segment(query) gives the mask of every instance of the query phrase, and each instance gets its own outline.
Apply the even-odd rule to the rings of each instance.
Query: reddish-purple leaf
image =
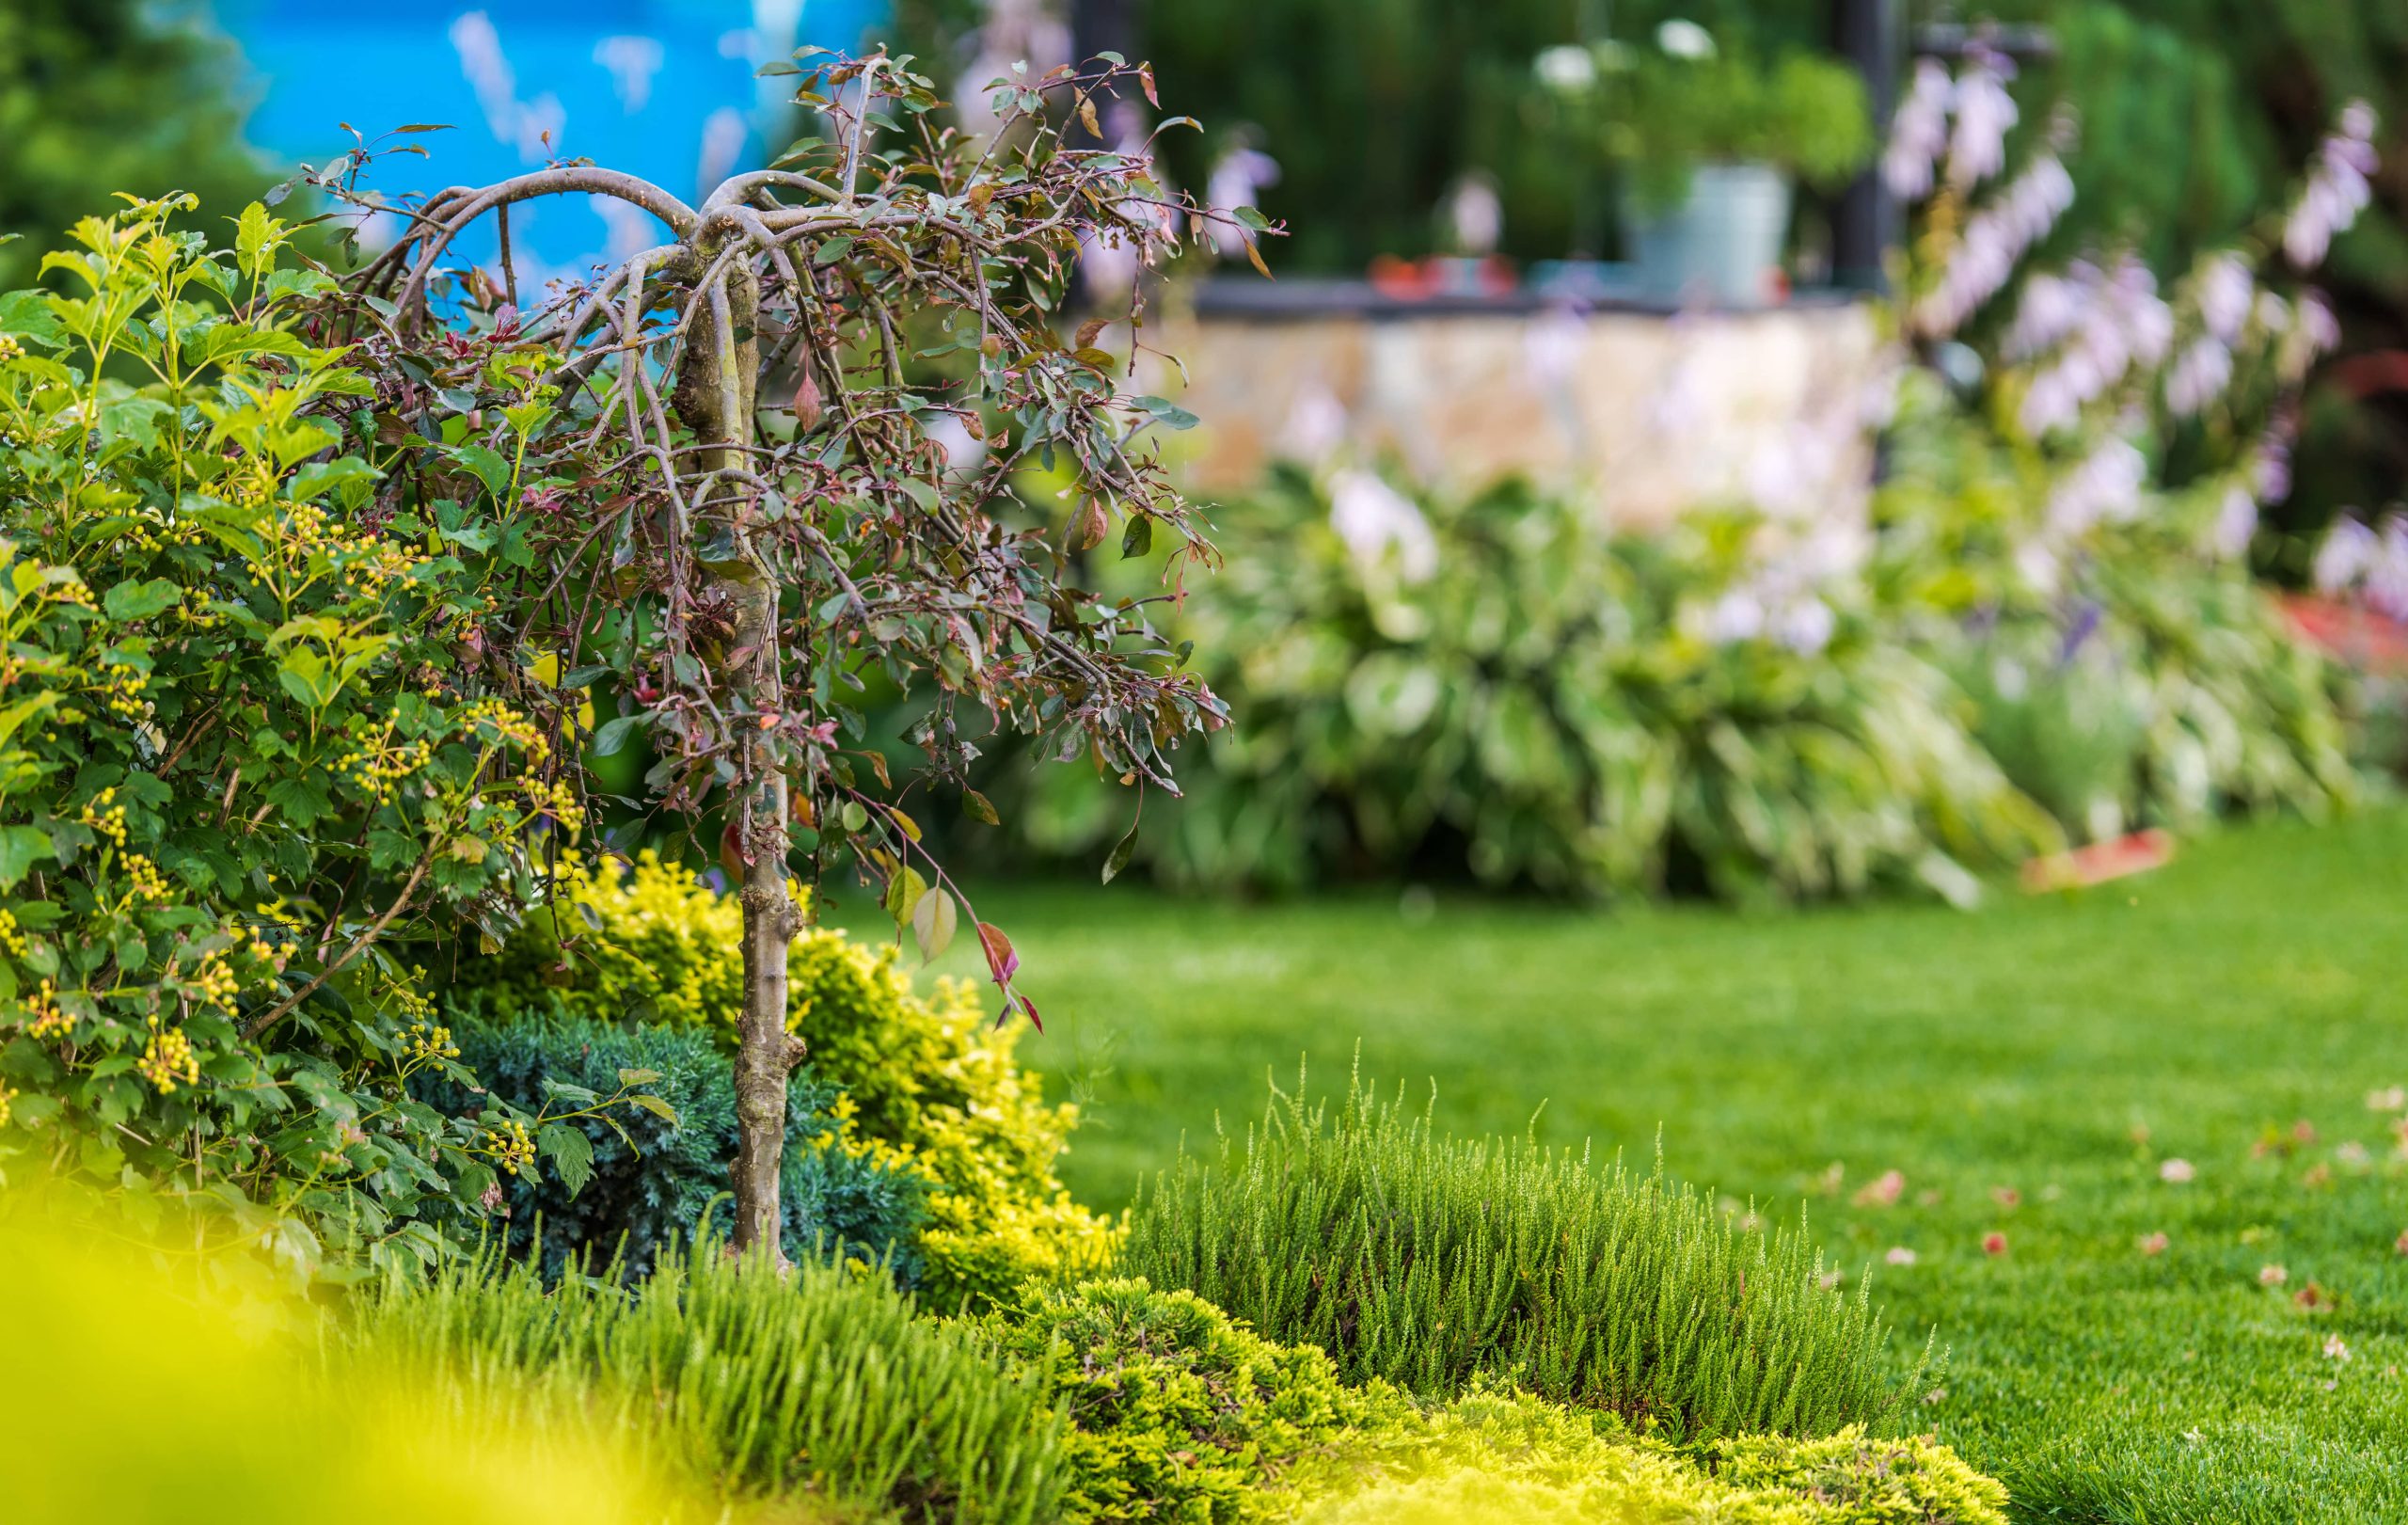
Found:
[[[982,921],[976,924],[977,933],[993,978],[998,985],[1008,989],[1012,977],[1020,966],[1020,961],[1006,934],[999,928]]]

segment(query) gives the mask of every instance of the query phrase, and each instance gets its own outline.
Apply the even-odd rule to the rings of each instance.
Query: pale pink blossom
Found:
[[[2167,1159],[2161,1164],[2159,1171],[2161,1180],[2166,1183],[2178,1184],[2190,1183],[2195,1176],[2194,1167],[2186,1159],[2176,1157]]]
[[[1955,86],[1943,65],[1927,56],[1917,61],[1914,76],[1893,118],[1890,138],[1882,162],[1883,180],[1892,193],[1903,201],[1920,200],[1933,189],[1935,165],[1947,147],[1949,116]]]
[[[1950,185],[1962,192],[1999,172],[2004,165],[2006,135],[2019,120],[2020,112],[2005,84],[2014,71],[2013,62],[1993,53],[1973,53],[1956,78],[1951,101],[1955,122],[1948,148],[1947,177]]]

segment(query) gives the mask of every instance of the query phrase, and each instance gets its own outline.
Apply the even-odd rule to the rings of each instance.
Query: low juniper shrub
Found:
[[[723,1234],[733,1226],[727,1170],[737,1139],[730,1060],[705,1032],[689,1027],[615,1024],[560,1014],[531,1014],[512,1023],[465,1022],[453,1032],[462,1061],[493,1095],[531,1111],[584,1092],[610,1093],[630,1073],[654,1076],[642,1083],[660,1106],[586,1118],[574,1124],[589,1146],[585,1159],[554,1156],[546,1170],[504,1176],[501,1186],[512,1254],[537,1254],[545,1275],[557,1279],[573,1261],[594,1268],[622,1257],[630,1275],[647,1274],[657,1245],[690,1237],[704,1224]],[[839,1247],[848,1257],[887,1263],[907,1288],[920,1279],[917,1235],[926,1223],[927,1180],[859,1147],[843,1119],[842,1089],[804,1068],[792,1076],[781,1208],[783,1246],[791,1260]],[[473,1111],[473,1101],[459,1086],[438,1083],[426,1088],[436,1104]]]
[[[1268,1117],[1240,1144],[1225,1138],[1217,1164],[1182,1158],[1136,1207],[1120,1269],[1162,1286],[1189,1288],[1273,1340],[1320,1344],[1350,1381],[1385,1378],[1426,1397],[1449,1397],[1487,1374],[1549,1398],[1612,1411],[1639,1433],[1686,1444],[1750,1432],[1814,1436],[1892,1420],[1923,1371],[1897,1384],[1883,1352],[1887,1333],[1861,1287],[1853,1298],[1830,1289],[1802,1232],[1757,1233],[1734,1227],[1702,1196],[1526,1140],[1455,1141],[1357,1084],[1336,1110],[1274,1089]]]
[[[1065,1523],[1157,1521],[1201,1525],[1284,1517],[1315,1461],[1406,1424],[1416,1413],[1410,1401],[1385,1382],[1348,1388],[1326,1354],[1309,1345],[1280,1345],[1261,1339],[1193,1293],[1156,1290],[1141,1279],[1117,1279],[1033,1291],[1023,1308],[988,1320],[1004,1350],[1049,1370],[1073,1427],[1066,1442],[1068,1476],[1059,1517]]]

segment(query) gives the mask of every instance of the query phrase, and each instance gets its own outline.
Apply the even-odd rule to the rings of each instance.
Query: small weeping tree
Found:
[[[1149,71],[1114,58],[997,85],[998,131],[980,141],[940,124],[932,85],[900,57],[845,58],[812,51],[772,70],[799,76],[797,100],[825,124],[770,169],[736,175],[691,206],[658,185],[579,162],[396,206],[360,189],[366,145],[312,179],[338,198],[400,220],[400,236],[353,279],[328,321],[371,359],[379,392],[354,421],[383,452],[385,509],[454,554],[500,565],[513,594],[459,624],[453,650],[565,738],[610,755],[645,736],[657,758],[644,790],[657,808],[723,821],[721,857],[740,882],[745,993],[735,1072],[741,1143],[732,1169],[738,1248],[776,1243],[787,1075],[804,1054],[787,1029],[787,953],[800,915],[788,881],[852,866],[933,957],[967,913],[1006,1007],[1042,1025],[1006,933],[980,919],[927,850],[865,729],[858,699],[871,676],[934,690],[934,709],[915,733],[934,776],[959,786],[974,753],[954,719],[965,701],[1062,760],[1087,756],[1126,783],[1175,791],[1167,751],[1226,712],[1149,626],[1149,611],[1214,553],[1157,463],[1151,430],[1193,421],[1166,402],[1124,389],[1145,331],[1138,292],[1128,297],[1128,355],[1106,353],[1101,318],[1065,336],[1062,310],[1083,248],[1164,259],[1189,227],[1222,216],[1164,192],[1145,153],[1091,146],[1097,102],[1154,88]],[[657,219],[663,238],[590,280],[521,298],[507,221],[514,206],[561,197],[610,199]],[[1077,558],[1116,532],[1125,556],[1167,546],[1163,591],[1153,598],[1104,600],[1076,585]],[[488,218],[499,235],[499,277],[456,267],[455,244]],[[551,748],[556,787],[583,789],[571,745]],[[589,739],[576,720],[590,691],[616,697]],[[513,908],[495,903],[488,930],[505,930]],[[1052,494],[1024,501],[1016,489],[1035,478]]]

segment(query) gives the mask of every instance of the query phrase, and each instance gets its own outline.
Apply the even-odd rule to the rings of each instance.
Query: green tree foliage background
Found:
[[[0,8],[0,232],[24,235],[0,248],[0,290],[29,281],[41,250],[81,216],[120,206],[111,193],[119,189],[150,197],[180,189],[198,193],[208,208],[238,207],[271,178],[242,142],[237,51],[203,31],[191,14],[135,0],[10,0]]]

